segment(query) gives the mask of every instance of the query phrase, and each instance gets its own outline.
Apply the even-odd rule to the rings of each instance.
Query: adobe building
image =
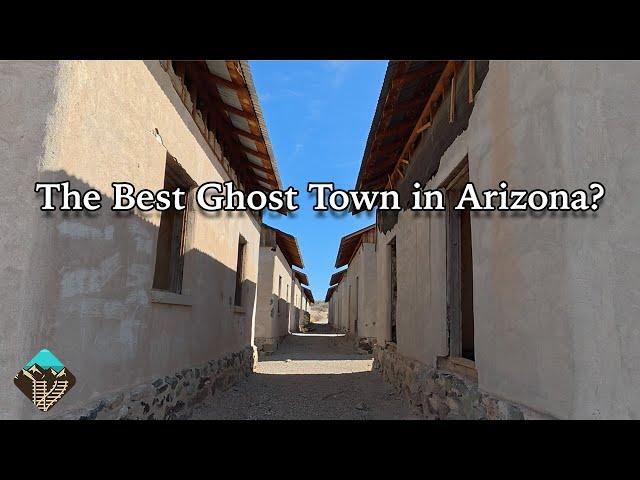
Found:
[[[640,150],[640,63],[612,61],[408,61],[389,62],[355,189],[364,190],[397,189],[404,209],[399,212],[378,212],[376,226],[377,293],[375,366],[431,418],[640,418],[640,332],[637,321],[640,298],[639,214]],[[448,206],[457,199],[465,182],[474,182],[477,191],[496,188],[503,179],[513,188],[578,189],[600,180],[607,192],[598,210],[581,213],[477,212],[462,211],[416,212],[405,209],[415,181],[446,193]]]
[[[274,351],[283,338],[289,333],[289,321],[292,308],[290,293],[295,279],[295,275],[301,273],[293,270],[293,266],[304,268],[303,262],[297,239],[293,236],[275,228],[263,224],[260,245],[260,261],[258,279],[258,294],[256,311],[255,334],[255,344],[258,349],[270,352]]]
[[[328,322],[334,330],[341,331],[339,305],[339,290],[338,292],[339,285],[347,272],[347,269],[336,272],[331,276],[328,289],[324,301],[328,303]]]
[[[327,292],[325,301],[329,302],[328,322],[332,325],[335,330],[340,333],[347,333],[348,321],[348,315],[342,315],[342,293],[343,289],[341,287],[343,281],[347,277],[348,269],[346,268],[333,274],[330,279],[330,286]]]
[[[230,61],[0,61],[0,90],[7,101],[0,110],[0,164],[5,181],[0,192],[0,220],[11,227],[1,237],[0,277],[2,337],[0,341],[0,376],[8,381],[43,347],[52,351],[76,377],[76,384],[51,411],[53,416],[68,418],[176,418],[187,414],[195,405],[252,371],[255,355],[253,337],[261,235],[261,215],[245,212],[205,213],[193,203],[194,188],[202,183],[231,181],[238,189],[271,191],[282,186],[247,62]],[[112,181],[132,183],[137,191],[181,188],[189,192],[187,210],[112,212]],[[96,212],[41,212],[42,194],[32,194],[36,182],[67,182],[80,191],[96,189],[103,195],[103,208]],[[42,414],[15,387],[0,388],[0,418],[42,418]]]
[[[310,305],[315,303],[313,295],[310,289],[303,286],[302,289],[303,297],[302,301],[301,318],[302,324],[303,326],[311,322]]]
[[[305,287],[303,287],[303,293],[304,297],[303,302],[303,311],[309,313],[310,311],[310,305],[314,304],[315,302],[312,292],[309,288]]]
[[[289,331],[292,332],[299,332],[301,323],[303,307],[303,285],[308,285],[309,281],[306,274],[298,270],[293,270],[294,275],[292,282],[291,305],[292,306],[290,314]]]
[[[371,225],[343,237],[340,243],[335,264],[335,268],[348,267],[333,275],[330,281],[331,285],[337,285],[338,296],[340,303],[339,312],[336,319],[338,329],[353,337],[357,343],[370,344],[375,341],[376,333],[375,327],[377,318],[376,305],[377,288],[376,281],[376,259],[375,244],[376,234],[375,225]]]
[[[336,290],[337,286],[334,285],[329,287],[325,296],[325,301],[328,305],[328,314],[327,312],[328,323],[334,331],[339,331],[338,319],[338,315]]]

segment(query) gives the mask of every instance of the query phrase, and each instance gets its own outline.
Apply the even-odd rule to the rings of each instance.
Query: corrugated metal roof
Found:
[[[250,127],[248,121],[244,118],[237,115],[233,113],[228,113],[229,119],[230,117],[231,122],[235,127],[240,129],[248,133],[250,133],[251,132]],[[238,138],[242,137],[238,134]]]
[[[241,135],[238,135],[239,140],[241,144],[248,148],[250,148],[254,150],[257,150],[256,142],[255,141],[245,137]]]
[[[223,102],[228,105],[232,106],[239,109],[242,109],[242,105],[236,91],[226,87],[218,85],[217,88],[219,94]]]
[[[247,159],[252,163],[256,165],[262,166],[262,160],[258,157],[252,154],[247,152],[246,155]]]
[[[252,170],[256,176],[257,175],[259,177],[267,179],[267,174],[259,170],[253,169]]]
[[[206,63],[210,71],[216,75],[226,80],[230,81],[231,79],[226,63],[226,60],[206,60]]]

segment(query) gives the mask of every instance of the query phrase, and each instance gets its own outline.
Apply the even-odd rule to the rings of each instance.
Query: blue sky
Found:
[[[341,237],[374,222],[374,213],[364,213],[354,216],[349,213],[325,212],[313,212],[314,198],[306,191],[308,182],[334,181],[336,188],[350,189],[354,187],[385,72],[387,61],[250,61],[252,72],[284,188],[292,186],[301,192],[297,199],[300,210],[285,216],[265,211],[264,222],[296,236],[300,246],[311,289],[316,300],[324,300],[330,276],[335,271],[334,264]]]

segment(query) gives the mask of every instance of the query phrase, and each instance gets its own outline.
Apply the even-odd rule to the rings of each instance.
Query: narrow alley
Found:
[[[192,59],[0,61],[0,225],[0,380],[0,420],[441,420],[640,419],[640,161],[640,62],[579,60],[404,59],[363,61],[200,59]]]
[[[297,419],[328,420],[347,419],[352,420],[417,419],[421,418],[380,375],[372,370],[373,359],[372,355],[359,351],[341,334],[334,334],[325,320],[312,324],[312,332],[288,335],[274,354],[261,353],[254,373],[231,388],[214,396],[193,412],[192,419],[246,420],[293,420]]]

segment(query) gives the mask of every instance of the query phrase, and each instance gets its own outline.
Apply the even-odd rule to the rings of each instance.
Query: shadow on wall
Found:
[[[252,319],[256,295],[256,284],[248,279],[242,283],[242,314],[233,310],[236,272],[211,256],[193,247],[193,222],[187,237],[187,249],[184,256],[183,291],[191,297],[191,306],[152,302],[151,295],[156,261],[155,257],[158,227],[139,214],[112,212],[113,199],[102,191],[102,208],[96,212],[38,212],[43,199],[42,193],[34,194],[34,202],[24,202],[35,210],[32,237],[23,249],[30,249],[30,262],[20,285],[22,304],[15,307],[21,312],[22,342],[12,347],[24,363],[42,348],[48,348],[58,356],[76,376],[77,383],[56,408],[56,413],[83,405],[107,393],[128,388],[176,371],[201,364],[251,345]],[[31,417],[36,411],[17,389],[3,389],[0,400],[14,406],[8,412],[11,417]],[[63,171],[42,172],[38,180],[42,182],[70,181],[70,187],[84,193],[93,187]],[[2,365],[3,378],[12,378],[22,365]],[[195,209],[192,214],[195,221],[202,222],[199,211]],[[225,221],[225,218],[206,218],[207,222]],[[61,204],[56,194],[55,205]]]

